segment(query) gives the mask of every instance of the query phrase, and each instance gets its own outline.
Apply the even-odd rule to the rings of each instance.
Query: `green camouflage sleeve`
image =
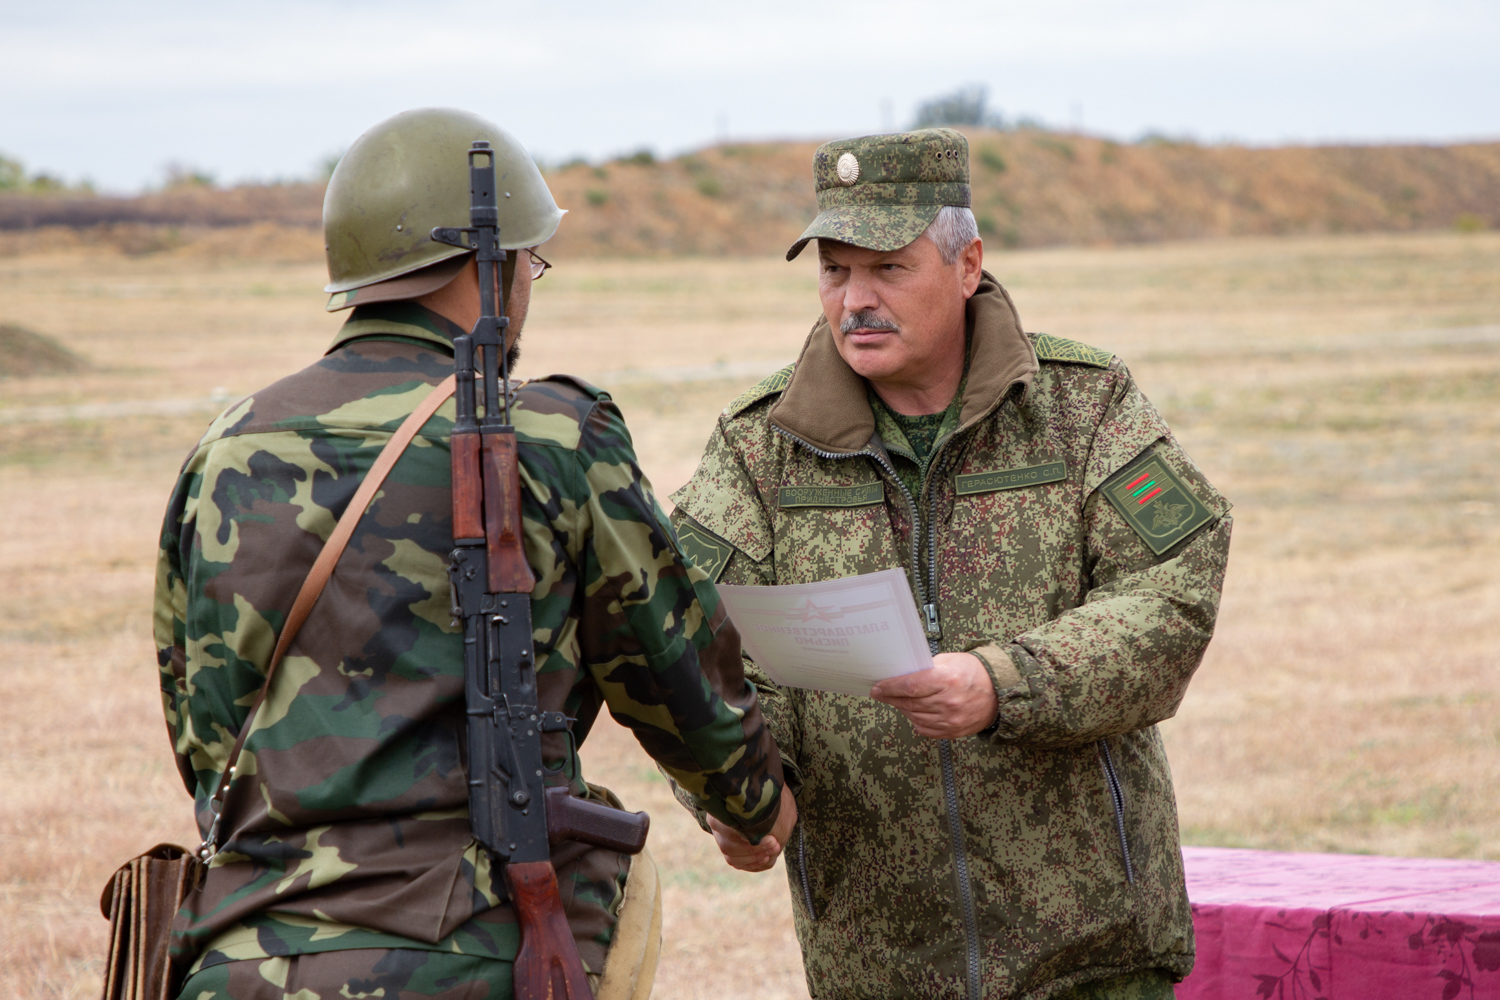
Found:
[[[201,474],[184,468],[170,500],[159,540],[153,611],[153,632],[158,655],[160,690],[164,715],[178,771],[188,792],[196,795],[198,787],[189,741],[190,722],[185,710],[186,690],[187,585],[177,542],[177,528],[189,504],[195,500],[201,481]]]
[[[1082,515],[1090,582],[1083,604],[1009,641],[972,650],[989,666],[1001,698],[995,741],[1049,747],[1077,745],[1149,726],[1174,714],[1213,634],[1227,560],[1231,527],[1228,504],[1176,442],[1159,415],[1120,365],[1113,397],[1094,438],[1086,479],[1087,497]],[[1173,544],[1154,552],[1149,536],[1152,523],[1133,524],[1107,496],[1113,489],[1124,495],[1154,488],[1141,469],[1156,470],[1162,483],[1183,493],[1177,516],[1189,507],[1197,522],[1182,520],[1180,538],[1164,528],[1161,534]]]
[[[758,490],[721,422],[714,431],[692,480],[673,497],[677,504],[671,519],[686,542],[697,545],[708,557],[702,561],[722,584],[766,587],[776,584],[770,519],[762,504]],[[746,656],[745,672],[759,693],[761,710],[779,751],[785,778],[796,793],[802,782],[797,766],[800,738],[796,691],[778,686]]]
[[[589,540],[577,559],[586,606],[580,629],[580,651],[613,716],[632,731],[645,749],[700,808],[757,839],[773,826],[778,809],[782,776],[774,742],[764,722],[756,688],[745,679],[738,634],[720,608],[713,582],[684,556],[678,539],[637,464],[625,422],[612,402],[602,399],[587,418],[578,450],[587,480]]]

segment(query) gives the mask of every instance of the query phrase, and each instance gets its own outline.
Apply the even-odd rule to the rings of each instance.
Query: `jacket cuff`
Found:
[[[1024,683],[1024,678],[1006,649],[994,644],[989,644],[966,650],[984,664],[994,686],[996,694],[996,716],[989,725],[975,734],[979,739],[990,740],[997,735],[1001,723],[1000,707],[1004,701],[1004,691]]]
[[[658,761],[657,766],[658,771],[667,782],[673,795],[677,800],[694,818],[704,832],[711,832],[708,822],[708,814],[690,793],[681,787],[664,767]]]
[[[978,658],[987,668],[998,695],[1008,689],[1024,683],[1024,678],[1006,648],[995,644],[987,644],[966,651]]]
[[[786,785],[791,791],[794,797],[800,793],[804,779],[797,765],[783,752],[780,756],[784,781]]]

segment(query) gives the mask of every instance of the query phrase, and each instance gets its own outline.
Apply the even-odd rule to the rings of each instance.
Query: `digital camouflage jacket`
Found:
[[[206,964],[271,955],[398,946],[512,959],[518,941],[502,877],[470,837],[464,767],[462,635],[451,619],[446,561],[452,547],[449,447],[454,405],[450,399],[409,446],[360,523],[321,598],[287,654],[249,736],[205,887],[185,905],[174,930],[174,955]],[[769,830],[778,805],[781,767],[712,584],[688,563],[636,460],[621,414],[604,391],[556,375],[521,386],[511,409],[519,438],[526,553],[540,581],[532,595],[540,707],[565,712],[580,744],[604,705],[703,807],[754,836]],[[182,469],[162,530],[155,611],[163,705],[183,782],[196,797],[200,830],[210,826],[207,804],[262,677],[284,617],[320,548],[389,437],[431,388],[451,372],[451,323],[412,303],[357,308],[324,359],[236,404],[216,419]],[[629,858],[571,842],[553,852],[565,903],[586,967],[600,973]],[[591,795],[567,732],[542,737],[551,782]]]
[[[1001,706],[995,735],[942,741],[921,738],[899,712],[869,698],[780,688],[751,668],[798,801],[800,828],[786,851],[796,922],[813,997],[1045,997],[1086,982],[1157,967],[1180,979],[1193,964],[1193,938],[1168,764],[1155,723],[1174,714],[1213,631],[1230,537],[1229,505],[1204,478],[1117,359],[1082,344],[1023,332],[1008,294],[987,273],[969,304],[970,362],[955,429],[940,436],[915,496],[896,471],[906,444],[881,435],[862,380],[840,359],[825,320],[814,327],[798,362],[745,393],[723,412],[694,478],[673,497],[682,544],[721,582],[746,585],[794,584],[904,567],[934,651],[973,651],[991,671]]]

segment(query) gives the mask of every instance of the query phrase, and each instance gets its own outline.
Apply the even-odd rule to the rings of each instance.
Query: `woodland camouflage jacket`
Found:
[[[446,560],[452,546],[448,436],[455,413],[450,399],[409,446],[361,522],[323,595],[285,657],[248,739],[206,886],[178,915],[174,952],[209,964],[258,956],[376,947],[411,947],[511,958],[518,942],[502,879],[470,837],[464,769],[462,635],[451,619]],[[526,553],[540,580],[532,596],[540,707],[573,717],[572,735],[581,743],[604,704],[704,809],[757,836],[774,822],[782,773],[752,687],[744,683],[738,636],[724,619],[712,583],[687,561],[639,466],[622,417],[606,393],[563,376],[524,384],[511,411],[519,438]],[[279,629],[312,562],[389,436],[451,367],[452,324],[412,303],[356,309],[325,358],[233,406],[215,421],[183,468],[162,531],[155,613],[163,705],[183,781],[196,798],[200,829],[210,826],[206,805],[262,677]],[[566,905],[586,966],[600,972],[629,858],[570,842],[553,852]],[[590,795],[565,732],[544,735],[543,754],[556,783]]]
[[[1203,477],[1118,360],[1086,345],[1023,332],[1008,295],[987,273],[969,305],[970,363],[955,430],[939,436],[924,483],[914,497],[895,472],[906,446],[888,417],[881,433],[861,379],[840,359],[825,321],[815,326],[797,363],[749,391],[724,410],[694,479],[673,497],[682,544],[721,582],[754,585],[793,584],[905,567],[935,651],[973,651],[987,664],[1000,697],[995,735],[938,742],[920,737],[896,710],[867,698],[780,688],[751,668],[798,801],[801,828],[786,851],[795,917],[813,997],[1047,997],[1096,979],[1159,966],[1180,979],[1193,964],[1193,940],[1168,763],[1155,723],[1174,714],[1213,631],[1229,542],[1229,505]]]

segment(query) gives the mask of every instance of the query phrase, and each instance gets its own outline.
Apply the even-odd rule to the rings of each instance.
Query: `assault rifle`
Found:
[[[536,583],[523,548],[517,440],[509,418],[510,391],[503,298],[496,304],[506,252],[499,245],[494,152],[487,141],[475,141],[468,153],[471,190],[470,226],[432,229],[432,240],[476,252],[482,312],[471,333],[455,337],[456,419],[451,438],[454,548],[449,566],[454,616],[463,626],[470,822],[477,841],[502,865],[522,938],[514,966],[514,991],[519,1000],[588,1000],[593,997],[560,901],[550,844],[572,839],[632,854],[643,848],[649,823],[646,813],[628,813],[573,797],[565,787],[545,788],[540,734],[570,731],[564,713],[538,709],[529,594]],[[477,416],[479,392],[483,391],[483,417]]]

